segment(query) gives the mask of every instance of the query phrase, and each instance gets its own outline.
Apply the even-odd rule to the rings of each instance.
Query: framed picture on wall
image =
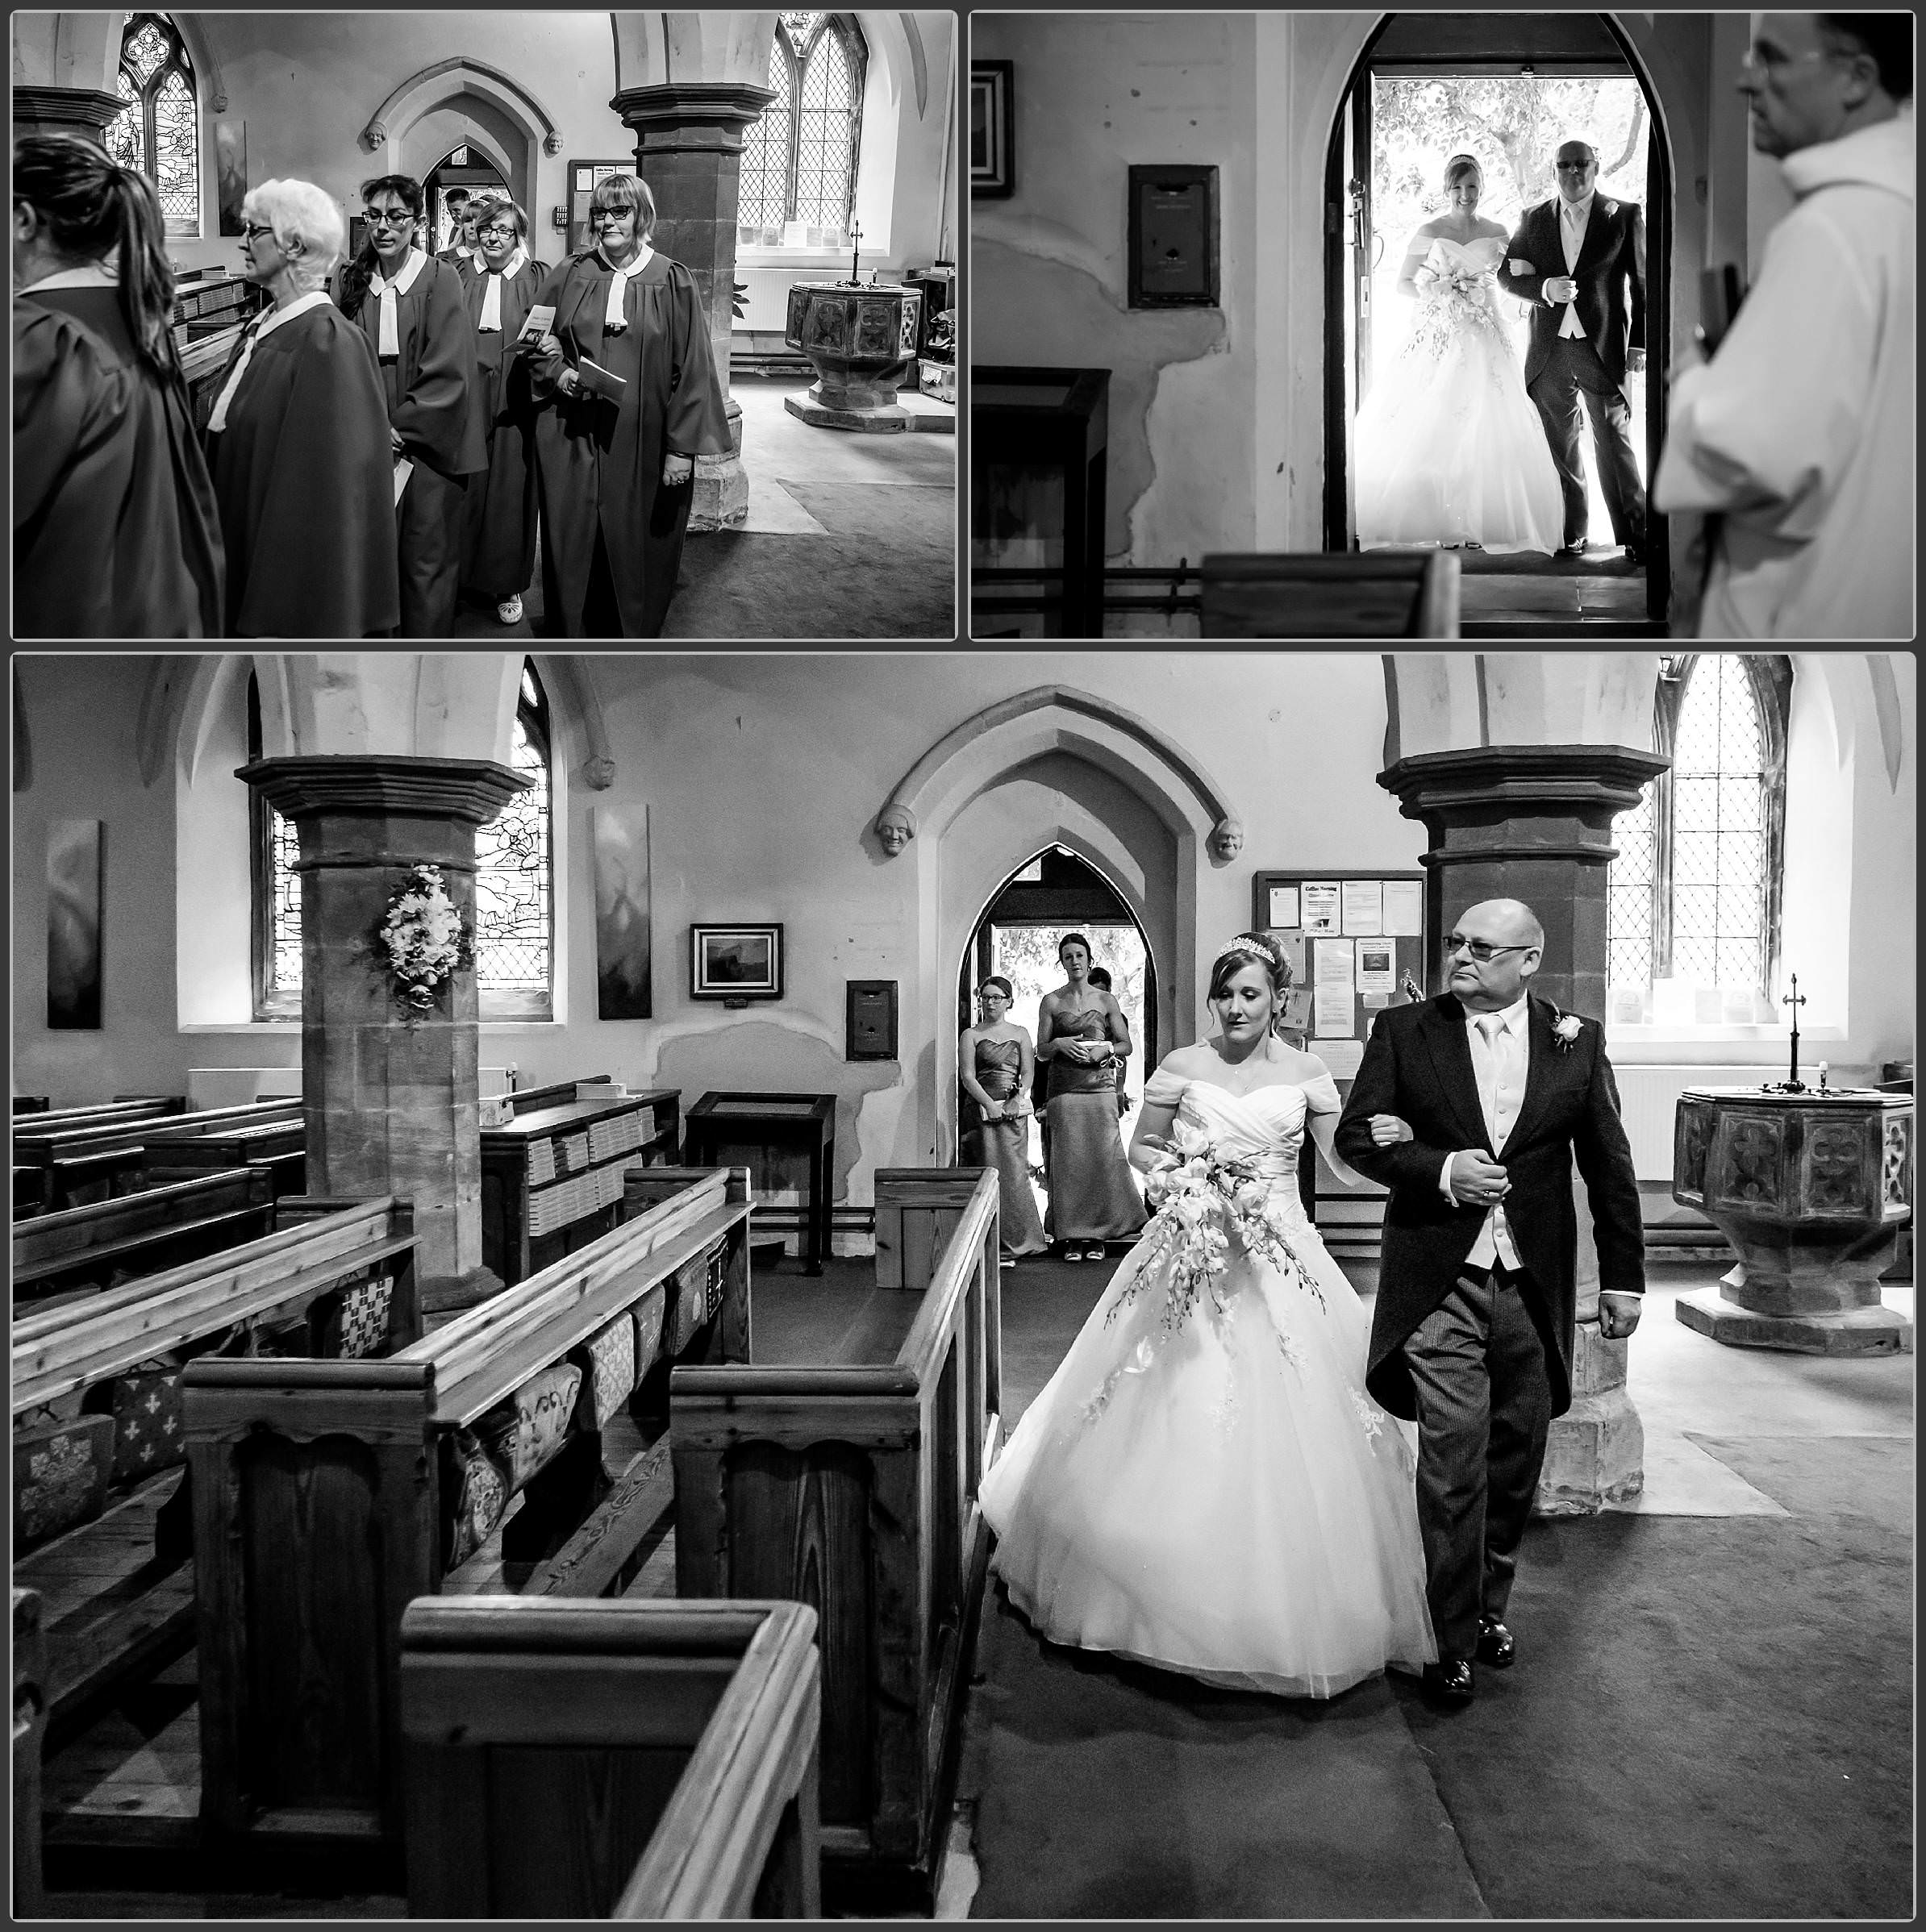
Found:
[[[691,976],[690,993],[692,998],[736,1001],[782,998],[784,989],[783,925],[775,924],[690,925]]]
[[[1007,198],[1014,193],[1013,64],[1007,60],[973,61],[971,69],[969,140],[971,193],[973,198]]]
[[[1217,306],[1219,302],[1219,170],[1215,164],[1132,165],[1129,169],[1128,303],[1132,308],[1179,306]]]

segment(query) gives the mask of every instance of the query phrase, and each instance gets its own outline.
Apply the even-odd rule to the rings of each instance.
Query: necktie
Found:
[[[1511,1083],[1512,1067],[1511,1051],[1512,1036],[1501,1014],[1478,1015],[1476,1022],[1486,1043],[1490,1056],[1492,1102],[1491,1119],[1495,1154],[1499,1150],[1509,1131],[1510,1121],[1504,1097]]]
[[[1574,273],[1583,238],[1582,209],[1569,202],[1562,205],[1563,245],[1568,273]],[[1558,332],[1561,338],[1573,339],[1582,338],[1585,332],[1578,316],[1575,298],[1566,304]]]

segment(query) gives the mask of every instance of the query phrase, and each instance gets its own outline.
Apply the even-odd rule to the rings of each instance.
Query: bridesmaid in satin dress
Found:
[[[994,1168],[999,1180],[1002,1263],[1007,1268],[1019,1257],[1044,1252],[1048,1245],[1031,1188],[1028,1165],[1029,1124],[1033,1111],[1029,1098],[1034,1051],[1028,1032],[1007,1018],[1014,993],[1008,980],[991,975],[978,990],[982,1020],[960,1036],[958,1060],[960,1083],[964,1091],[962,1164]]]

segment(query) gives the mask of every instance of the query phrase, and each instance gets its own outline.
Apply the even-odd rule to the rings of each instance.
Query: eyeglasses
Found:
[[[1559,162],[1555,164],[1558,173],[1582,173],[1596,164],[1591,161],[1574,161],[1570,162]]]
[[[1009,1004],[1009,996],[998,992],[983,992],[978,995],[981,1004]]]
[[[595,219],[598,221],[605,221],[612,218],[633,215],[638,211],[635,204],[620,204],[607,206],[596,210]]]
[[[251,243],[264,236],[271,236],[274,234],[271,226],[255,224],[246,225],[244,230],[244,238]]]
[[[510,241],[515,239],[516,231],[513,227],[492,224],[480,228],[477,231],[478,238],[486,240]]]
[[[371,227],[405,227],[412,225],[420,218],[405,210],[385,211],[370,209],[366,212],[366,220]]]
[[[1474,961],[1483,964],[1501,953],[1535,949],[1528,944],[1495,946],[1480,939],[1465,939],[1462,935],[1454,932],[1445,936],[1443,943],[1444,953],[1449,957],[1461,951],[1467,952]]]

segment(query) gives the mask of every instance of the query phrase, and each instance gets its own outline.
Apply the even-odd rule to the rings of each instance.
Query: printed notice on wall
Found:
[[[1387,880],[1382,882],[1382,933],[1387,936],[1422,936],[1422,881],[1410,880]]]
[[[1387,995],[1395,989],[1395,943],[1389,939],[1360,939],[1357,943],[1356,985],[1359,993],[1369,995]]]
[[[1293,983],[1301,983],[1305,976],[1305,939],[1299,931],[1271,931],[1269,935],[1278,944],[1288,966]]]
[[[1383,932],[1383,881],[1374,879],[1343,881],[1341,892],[1343,930],[1347,935],[1378,935]]]
[[[1299,925],[1299,890],[1296,885],[1273,885],[1269,889],[1269,927],[1275,929],[1294,929]]]
[[[1314,1032],[1319,1036],[1346,1035],[1354,1031],[1356,1023],[1356,996],[1352,989],[1318,985],[1314,993]]]
[[[1307,935],[1336,935],[1342,930],[1340,922],[1340,890],[1338,883],[1305,881],[1301,887],[1301,927]]]
[[[1344,939],[1320,939],[1314,942],[1314,1033],[1319,1037],[1350,1035],[1355,1031],[1355,952],[1353,944]]]
[[[1361,1061],[1364,1043],[1350,1038],[1314,1038],[1307,1043],[1308,1050],[1323,1061],[1334,1081],[1355,1078]]]

